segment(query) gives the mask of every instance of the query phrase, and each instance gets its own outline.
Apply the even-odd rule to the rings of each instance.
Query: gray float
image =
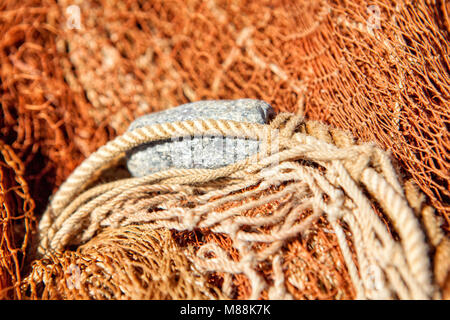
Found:
[[[259,148],[259,141],[240,138],[205,135],[192,137],[175,137],[171,139],[144,144],[128,152],[127,157],[127,165],[132,176],[139,177],[170,168],[205,168],[210,169],[222,167],[243,159],[258,152]],[[127,130],[132,130],[149,125],[188,120],[204,119],[229,120],[262,124],[266,124],[273,113],[272,107],[264,101],[249,99],[241,99],[237,100],[218,100],[202,101],[186,104],[170,109],[142,116],[134,121]]]

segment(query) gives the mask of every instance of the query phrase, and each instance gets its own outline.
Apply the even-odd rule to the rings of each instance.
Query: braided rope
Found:
[[[270,298],[292,298],[283,286],[282,257],[277,254],[284,243],[306,231],[321,215],[327,218],[335,232],[357,294],[357,298],[430,298],[435,295],[425,237],[405,195],[387,155],[372,144],[355,145],[351,137],[313,122],[305,122],[301,116],[281,113],[268,125],[262,125],[219,120],[201,120],[152,125],[128,132],[105,145],[83,162],[71,175],[54,196],[39,225],[40,235],[39,252],[44,255],[55,250],[63,250],[68,245],[88,241],[99,229],[109,226],[122,226],[144,222],[149,229],[166,228],[182,231],[203,228],[230,236],[241,258],[236,262],[216,244],[203,245],[191,259],[198,270],[243,274],[249,279],[252,289],[252,298],[257,299],[263,290],[268,289]],[[107,167],[117,158],[140,144],[172,138],[205,134],[237,137],[259,140],[262,152],[220,169],[169,169],[141,178],[125,179],[85,189],[101,168]],[[270,286],[255,270],[257,262],[270,261],[273,267],[274,283]],[[400,241],[395,240],[372,207],[374,201],[380,205],[400,236]],[[269,203],[278,203],[270,215],[257,217],[244,216],[245,211]],[[378,282],[366,275],[375,267],[380,271]],[[270,228],[266,231],[244,231],[244,226]],[[345,235],[341,226],[344,221],[350,226],[352,236]],[[230,279],[227,275],[224,279],[224,292],[231,292]],[[267,243],[265,250],[251,250],[252,244]],[[358,265],[354,262],[348,241],[354,244]],[[228,203],[241,203],[223,211],[217,210]],[[278,192],[263,196],[270,188],[279,188]],[[305,209],[311,209],[313,214],[300,218]],[[221,180],[221,189],[207,187]],[[362,184],[369,191],[371,198],[361,189]],[[183,201],[191,202],[190,206],[182,205]]]

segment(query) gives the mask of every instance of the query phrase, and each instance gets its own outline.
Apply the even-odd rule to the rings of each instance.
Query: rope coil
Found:
[[[55,194],[39,225],[40,240],[38,250],[41,255],[63,250],[68,246],[86,242],[103,228],[143,224],[149,229],[165,228],[180,231],[206,228],[212,232],[229,236],[240,258],[237,262],[216,244],[206,244],[189,257],[194,266],[203,272],[223,272],[231,275],[243,273],[251,283],[251,299],[258,299],[264,290],[268,290],[271,298],[292,298],[283,285],[285,281],[282,269],[283,258],[278,251],[290,240],[303,234],[320,217],[328,219],[335,232],[358,298],[432,298],[435,294],[425,237],[386,153],[369,144],[357,145],[347,135],[314,122],[304,121],[303,116],[281,113],[268,126],[219,120],[199,120],[153,125],[135,130],[118,137],[95,152],[78,167]],[[216,169],[170,169],[139,178],[128,178],[86,188],[99,170],[109,166],[126,152],[141,144],[176,137],[206,134],[229,136],[259,140],[262,152],[234,164]],[[373,202],[378,204],[399,235],[400,241],[395,240],[373,208]],[[268,203],[278,203],[266,216],[247,216],[245,212]],[[257,270],[257,264],[267,262],[273,266],[273,283],[263,278]],[[229,280],[225,276],[223,292],[232,293]],[[349,242],[356,247],[357,266],[353,258]],[[238,205],[219,212],[219,208],[232,202]],[[351,231],[351,237],[343,230],[342,223],[346,223]],[[276,192],[262,196],[266,191],[276,188]],[[371,272],[377,274],[374,280],[367,275]],[[220,189],[212,185],[221,183]]]

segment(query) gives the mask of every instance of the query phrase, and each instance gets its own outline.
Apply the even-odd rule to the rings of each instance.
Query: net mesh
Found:
[[[32,267],[32,271],[21,283],[20,289],[24,296],[31,299],[94,299],[98,300],[121,299],[197,299],[216,299],[223,296],[209,284],[205,276],[191,269],[185,254],[177,248],[169,230],[148,231],[144,226],[131,226],[121,228],[107,230],[80,248],[77,252],[69,251],[53,255],[45,259],[35,261]]]
[[[21,281],[25,265],[26,253],[29,246],[35,221],[34,214],[34,203],[29,192],[28,186],[23,176],[23,165],[11,148],[0,140],[0,218],[1,216],[0,231],[1,236],[0,245],[0,299],[11,298],[21,298],[20,289],[15,285]]]
[[[46,1],[34,0],[14,1],[2,0],[0,4],[0,63],[1,95],[0,136],[24,164],[20,176],[3,166],[2,177],[20,177],[29,188],[23,200],[20,192],[17,209],[3,212],[20,216],[29,210],[33,199],[38,213],[42,213],[51,195],[83,159],[109,140],[125,131],[130,121],[142,114],[201,99],[259,98],[271,103],[277,111],[305,112],[309,118],[326,121],[336,127],[350,130],[358,138],[376,143],[393,154],[403,177],[412,177],[442,218],[444,232],[449,232],[449,119],[448,34],[449,30],[448,5],[445,1],[273,1],[269,2],[195,1]],[[339,264],[340,253],[332,236],[317,227],[318,237],[332,257],[329,268],[319,269],[313,249],[322,247],[303,242],[292,246],[292,252],[302,252],[309,257],[295,263],[306,267],[296,276],[303,277],[303,291],[290,291],[297,298],[353,298],[355,292]],[[448,248],[436,250],[436,269],[440,270],[440,286],[448,288]],[[27,232],[7,233],[3,227],[3,241],[21,239],[28,244]],[[8,286],[20,279],[18,270],[12,278],[8,268],[2,270],[2,283]],[[8,246],[3,256],[6,266],[21,260],[7,258],[23,252]],[[241,282],[239,298],[249,295],[245,279]],[[78,5],[81,20],[78,29],[76,8],[69,5]],[[3,208],[17,208],[10,203],[4,200]],[[7,219],[3,226],[20,221]],[[334,284],[327,285],[331,273]],[[9,297],[19,294],[8,291]]]

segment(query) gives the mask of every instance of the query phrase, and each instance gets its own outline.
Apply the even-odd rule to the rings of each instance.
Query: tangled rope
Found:
[[[222,292],[230,298],[233,292],[231,277],[237,274],[245,274],[251,285],[251,299],[257,299],[265,289],[272,300],[293,298],[286,290],[280,249],[293,238],[301,236],[318,217],[326,217],[335,232],[358,298],[375,298],[428,299],[436,296],[424,234],[386,153],[371,144],[356,145],[348,134],[327,127],[316,122],[306,121],[299,115],[281,113],[268,125],[262,125],[219,120],[200,120],[161,124],[140,128],[118,137],[95,152],[78,167],[55,194],[40,223],[38,253],[44,256],[72,245],[84,244],[103,228],[143,224],[149,229],[165,228],[180,231],[186,231],[198,228],[229,236],[239,259],[234,258],[215,243],[204,244],[195,254],[186,253],[194,266],[202,272],[224,272]],[[101,184],[95,183],[101,173],[115,164],[128,151],[141,144],[176,137],[187,137],[204,134],[260,140],[260,153],[239,162],[219,169],[170,169],[139,178],[128,178]],[[271,203],[273,208],[266,215],[252,216],[248,212],[253,208]],[[273,280],[266,280],[257,269],[262,262],[272,266]],[[377,212],[378,210],[390,222],[399,239],[395,239]],[[352,249],[356,252],[356,262],[353,258]]]

